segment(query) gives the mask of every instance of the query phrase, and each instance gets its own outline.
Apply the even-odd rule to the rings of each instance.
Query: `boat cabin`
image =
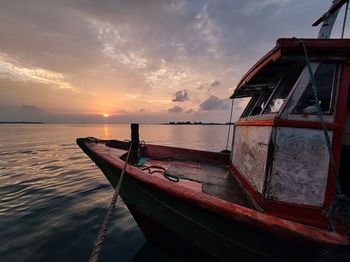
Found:
[[[234,126],[233,142],[231,158],[231,168],[242,184],[248,191],[252,199],[264,210],[294,220],[324,227],[327,221],[320,221],[319,217],[335,198],[335,183],[330,162],[330,156],[327,146],[318,108],[316,104],[305,54],[300,40],[293,38],[291,39],[279,39],[275,48],[250,69],[240,82],[231,99],[250,100],[241,116]],[[339,173],[343,191],[349,194],[350,182],[349,168],[345,165],[350,159],[350,105],[348,95],[350,80],[350,39],[303,39],[307,51],[317,88],[319,101],[325,126],[329,135],[334,162]]]

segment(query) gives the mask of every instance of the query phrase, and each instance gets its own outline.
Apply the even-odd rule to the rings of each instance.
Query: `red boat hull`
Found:
[[[186,251],[187,256],[197,254],[199,250],[223,261],[293,261],[297,260],[310,261],[316,260],[321,250],[330,245],[348,245],[348,240],[343,236],[275,217],[230,203],[202,193],[193,192],[188,189],[181,188],[181,185],[165,180],[160,180],[152,177],[134,167],[129,167],[124,178],[121,194],[124,201],[147,238],[164,249],[185,250],[182,246],[193,246],[192,251]],[[89,141],[81,139],[76,142],[104,173],[114,187],[120,174],[123,161],[113,155],[109,157],[110,149],[104,151],[97,147]],[[159,147],[162,152],[178,149],[172,148]],[[183,155],[187,152],[182,150]]]

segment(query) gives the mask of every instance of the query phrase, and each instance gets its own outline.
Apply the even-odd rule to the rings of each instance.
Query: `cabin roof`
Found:
[[[273,88],[281,75],[284,72],[295,65],[305,62],[305,56],[300,41],[295,38],[282,38],[277,40],[275,47],[263,57],[246,73],[237,86],[231,98],[245,97],[257,92],[263,91],[267,88]],[[350,39],[302,39],[304,42],[309,55],[312,60],[322,60],[345,59],[350,57]]]

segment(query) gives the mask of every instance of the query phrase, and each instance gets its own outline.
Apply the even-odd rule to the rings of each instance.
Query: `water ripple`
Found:
[[[1,261],[86,261],[91,251],[92,246],[113,193],[113,189],[101,172],[75,144],[75,138],[80,137],[93,136],[103,138],[128,139],[130,127],[126,125],[105,126],[98,125],[3,125],[0,128],[0,253]],[[123,202],[118,200],[114,216],[105,245],[101,261],[130,261],[145,242],[144,237]],[[218,141],[210,138],[212,134],[223,133],[217,137],[225,137],[226,130],[221,127],[195,128],[191,127],[191,132],[184,132],[185,127],[156,126],[158,132],[154,132],[154,126],[144,126],[140,129],[142,137],[147,143],[151,141],[169,145],[181,146],[218,151],[223,148]],[[222,139],[222,146],[226,142]]]

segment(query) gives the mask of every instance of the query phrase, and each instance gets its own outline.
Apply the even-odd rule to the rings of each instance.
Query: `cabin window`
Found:
[[[265,107],[269,97],[270,97],[271,92],[266,92],[262,94],[258,97],[258,98],[256,103],[255,104],[252,108],[251,112],[250,112],[249,116],[259,115],[264,107]]]
[[[300,75],[305,65],[304,61],[284,60],[279,60],[273,62],[262,69],[248,81],[243,84],[237,89],[232,97],[235,98],[250,97],[251,99],[248,105],[241,116],[241,118],[246,117],[250,117],[265,114],[277,113],[284,103]]]
[[[315,78],[320,105],[321,109],[324,114],[331,114],[332,109],[333,91],[334,81],[336,73],[336,64],[332,63],[322,63],[318,68],[315,74]],[[311,84],[309,83],[294,110],[293,113],[300,114],[318,114],[317,107],[315,103],[315,99]]]
[[[266,105],[269,98],[271,94],[271,92],[265,92],[258,95],[254,96],[250,101],[245,111],[243,112],[242,117],[246,117],[258,115],[260,114],[262,110]]]
[[[248,104],[244,110],[241,116],[240,115],[241,119],[243,117],[248,117],[250,114],[259,97],[260,96],[255,96],[253,97],[249,97],[250,99]]]
[[[279,111],[290,92],[299,76],[301,72],[302,68],[302,67],[297,70],[292,72],[292,73],[285,75],[280,82],[276,90],[272,96],[263,114],[276,113]]]

